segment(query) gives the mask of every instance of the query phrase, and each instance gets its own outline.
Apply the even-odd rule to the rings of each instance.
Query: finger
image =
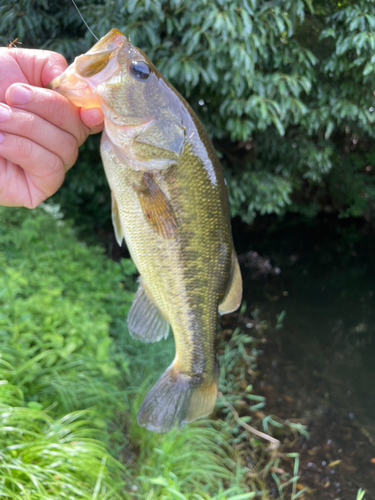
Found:
[[[0,103],[0,130],[12,134],[28,139],[61,158],[63,163],[65,172],[76,163],[78,155],[78,146],[77,141],[73,135],[53,125],[37,115],[13,108]]]
[[[9,87],[5,95],[7,104],[14,107],[18,107],[37,115],[61,129],[67,131],[75,137],[79,146],[85,141],[90,132],[89,128],[84,125],[80,119],[79,108],[76,107],[62,95],[49,89],[43,89],[26,85],[14,84]]]
[[[54,154],[28,139],[12,134],[0,132],[0,156],[11,162],[17,164],[25,171],[30,182],[37,188],[44,193],[45,197],[51,196],[61,185],[64,179],[65,174],[63,164],[60,158]]]
[[[34,208],[46,199],[46,195],[29,180],[25,171],[20,166],[15,164],[0,157],[0,204],[4,206],[23,206],[29,208]]]
[[[104,124],[104,116],[100,108],[91,108],[87,109],[81,108],[80,111],[80,115],[81,119],[86,126],[90,129],[90,134],[95,134],[103,130]]]
[[[7,54],[15,59],[27,80],[31,85],[39,87],[45,87],[50,83],[52,79],[59,75],[66,69],[68,65],[65,59],[62,55],[52,51],[29,49],[23,49],[17,48],[17,50],[7,50]]]

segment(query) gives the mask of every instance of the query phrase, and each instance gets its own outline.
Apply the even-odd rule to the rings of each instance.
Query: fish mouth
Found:
[[[127,39],[118,29],[113,29],[102,38],[86,53],[76,57],[73,63],[59,76],[50,82],[47,88],[57,91],[71,101],[74,105],[85,108],[100,107],[100,99],[95,93],[96,87],[101,83],[106,80],[120,68],[117,58],[118,53],[127,41]]]
[[[90,87],[87,83],[81,80],[79,81],[73,82],[65,72],[59,76],[53,79],[47,86],[48,89],[54,90],[67,96],[76,92],[85,94],[89,91]]]
[[[93,53],[100,52],[104,50],[108,51],[117,49],[121,47],[126,41],[127,43],[127,38],[120,31],[115,28],[113,28],[92,47],[88,52]]]
[[[65,97],[76,106],[85,108],[100,107],[100,103],[98,97],[93,92],[93,90],[89,83],[83,80],[71,75],[66,71],[61,75],[52,80],[46,88],[56,91]]]

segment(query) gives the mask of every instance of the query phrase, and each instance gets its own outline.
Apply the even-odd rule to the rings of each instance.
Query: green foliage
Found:
[[[124,282],[131,288],[134,268],[130,260],[117,264],[106,259],[100,249],[87,247],[76,240],[68,224],[63,222],[56,211],[52,215],[40,209],[30,211],[0,207],[0,469],[0,495],[7,500],[23,497],[32,500],[48,498],[65,499],[105,499],[127,498],[122,491],[121,498],[117,490],[124,488],[124,468],[109,452],[106,445],[108,428],[115,412],[124,408],[124,395],[117,383],[123,375],[119,372],[120,360],[109,334],[111,314],[126,315],[133,294],[124,289]],[[128,365],[123,358],[124,369]]]
[[[243,483],[246,470],[237,463],[238,457],[232,447],[226,444],[226,440],[230,437],[229,426],[222,422],[214,422],[207,420],[188,426],[181,430],[174,430],[162,436],[152,433],[147,433],[142,429],[132,426],[132,439],[140,444],[141,453],[137,460],[140,466],[138,479],[140,487],[139,498],[175,498],[183,498],[187,500],[229,500],[237,495],[244,494],[244,500],[253,497],[255,493],[250,493]],[[181,453],[176,453],[177,448]]]
[[[102,249],[80,243],[54,206],[45,205],[33,211],[0,207],[0,496],[6,500],[25,498],[31,500],[64,499],[128,500],[132,498],[159,500],[174,498],[189,500],[249,500],[257,494],[266,495],[269,469],[278,466],[282,455],[269,450],[235,421],[231,411],[218,404],[218,420],[204,420],[163,435],[152,433],[136,425],[136,414],[145,394],[174,356],[174,339],[150,345],[134,341],[127,336],[125,318],[134,293],[133,265],[128,259],[116,263],[104,257]],[[257,353],[255,340],[237,330],[222,350],[220,389],[233,407],[243,407],[244,397],[249,401],[252,414],[264,406],[264,398],[253,394],[251,385],[244,391],[242,386],[250,368],[254,373]],[[280,479],[280,498],[297,479],[298,466],[292,475],[285,473]],[[264,415],[262,431],[267,433],[282,426],[279,421]],[[261,450],[262,462],[259,466],[255,449]],[[245,459],[249,454],[253,457],[251,466]],[[257,320],[261,329],[267,328],[264,322]]]
[[[357,495],[356,500],[365,500],[364,496],[366,492],[360,488],[358,491]]]
[[[60,419],[54,419],[40,409],[22,406],[23,400],[15,401],[14,397],[7,399],[10,387],[5,386],[6,390],[0,389],[0,424],[0,468],[1,472],[0,487],[1,497],[7,500],[19,499],[21,495],[31,500],[53,498],[57,500],[70,499],[68,500],[95,499],[99,500],[127,498],[123,494],[121,497],[114,488],[113,483],[118,487],[125,488],[125,483],[121,480],[122,466],[111,456],[103,443],[97,439],[98,430],[92,426],[92,422],[85,420],[86,412],[76,412],[65,415]]]
[[[365,190],[369,180],[365,156],[374,137],[375,39],[375,4],[364,0],[356,2],[334,2],[330,0],[277,0],[269,3],[258,0],[173,1],[159,0],[82,0],[77,3],[96,36],[102,36],[114,26],[128,35],[133,43],[144,49],[162,72],[195,108],[221,152],[228,175],[233,215],[239,214],[249,223],[257,213],[282,213],[290,209],[312,215],[323,208],[338,211],[343,215],[366,216],[373,212],[374,196],[373,189]],[[69,0],[57,4],[48,0],[6,2],[0,8],[0,39],[4,44],[17,37],[27,46],[57,50],[70,59],[90,47],[94,41]],[[84,145],[80,160],[56,198],[66,212],[89,230],[109,224],[109,196],[95,145]]]
[[[32,211],[0,207],[0,496],[6,500],[13,500],[23,497],[30,500],[65,499],[126,500],[132,498],[161,500],[170,497],[190,499],[230,499],[242,494],[244,500],[252,497],[244,481],[246,470],[238,465],[239,454],[225,443],[229,427],[222,423],[204,422],[163,436],[154,434],[136,425],[136,412],[151,383],[150,374],[155,379],[173,356],[173,339],[158,345],[141,345],[126,334],[125,320],[134,292],[133,264],[127,259],[117,263],[106,258],[101,249],[84,245],[77,240],[69,224],[62,220],[56,207],[45,206]]]
[[[260,352],[257,348],[258,341],[253,337],[241,332],[240,327],[235,329],[229,341],[222,341],[220,347],[220,370],[219,389],[221,394],[217,403],[217,407],[226,417],[224,421],[224,427],[227,431],[226,443],[233,449],[242,448],[250,459],[246,465],[250,469],[249,479],[250,489],[261,496],[267,490],[271,476],[278,490],[280,499],[289,498],[293,500],[300,495],[296,492],[296,483],[298,479],[299,457],[298,453],[284,453],[281,442],[272,437],[273,433],[284,428],[288,433],[294,432],[308,436],[306,429],[300,424],[284,423],[270,415],[266,415],[263,411],[267,399],[254,393],[252,384],[245,384],[249,372],[254,373],[257,368],[257,357]],[[289,460],[294,459],[293,474],[284,472],[279,476],[271,470],[279,468],[285,456]],[[263,332],[269,328],[267,322],[258,318],[257,310],[253,314],[256,331]],[[259,430],[265,433],[259,440]],[[269,441],[265,447],[264,438]],[[289,493],[291,497],[285,497]]]
[[[3,358],[10,366],[7,378],[11,384],[19,386],[27,398],[37,397],[40,402],[51,399],[51,391],[55,394],[55,385],[60,386],[61,391],[57,400],[65,411],[71,411],[100,398],[104,406],[107,397],[105,381],[113,382],[118,375],[109,330],[112,314],[126,316],[133,293],[124,291],[123,279],[131,289],[132,284],[127,277],[136,270],[130,260],[117,264],[105,259],[100,248],[86,248],[75,239],[68,224],[45,213],[33,213],[2,209],[0,213],[1,268],[0,275],[0,340],[5,346],[2,350]],[[87,388],[85,378],[88,373],[96,374],[96,386]],[[76,399],[72,400],[68,397],[70,385]]]

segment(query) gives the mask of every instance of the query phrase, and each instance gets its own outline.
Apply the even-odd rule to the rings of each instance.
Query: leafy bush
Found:
[[[373,157],[375,65],[375,4],[365,0],[336,2],[332,0],[277,0],[269,3],[258,0],[173,1],[159,0],[79,0],[78,4],[88,23],[97,36],[102,36],[113,26],[130,36],[132,42],[144,49],[162,72],[191,103],[214,139],[228,174],[232,212],[250,223],[256,213],[280,213],[291,210],[313,215],[323,209],[346,215],[372,217],[374,202],[373,164],[368,162],[368,156]],[[57,4],[46,0],[12,2],[7,0],[0,7],[0,39],[4,44],[17,36],[25,47],[32,46],[60,51],[69,59],[89,48],[94,41],[69,0]],[[109,224],[109,197],[95,139],[84,147],[79,160],[56,199],[63,207],[63,211],[89,230]]]

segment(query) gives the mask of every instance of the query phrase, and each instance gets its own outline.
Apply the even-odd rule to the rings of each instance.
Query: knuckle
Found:
[[[32,137],[33,136],[37,133],[37,121],[36,116],[28,113],[23,113],[24,126],[28,136]]]
[[[49,169],[48,170],[47,176],[62,177],[62,180],[64,177],[64,167],[63,162],[60,157],[56,156],[58,155],[53,155],[53,159],[51,160]]]
[[[29,160],[32,155],[33,149],[33,144],[30,140],[22,138],[18,138],[16,142],[16,153],[18,157],[21,161],[24,160]]]
[[[68,167],[72,166],[76,161],[78,157],[78,146],[77,141],[73,136],[69,134],[65,142],[64,143],[64,164],[68,165]]]
[[[57,65],[64,69],[68,66],[66,60],[62,54],[55,52],[53,52],[53,58],[55,65]]]
[[[51,93],[48,100],[48,106],[47,113],[51,118],[51,120],[57,127],[62,128],[66,122],[66,118],[67,114],[66,106],[61,102],[60,96],[56,93]]]
[[[46,57],[44,58],[49,61],[49,65],[56,69],[57,68],[59,68],[62,73],[68,66],[67,62],[63,55],[59,53],[52,51],[48,50],[44,50],[43,53],[44,53]]]

